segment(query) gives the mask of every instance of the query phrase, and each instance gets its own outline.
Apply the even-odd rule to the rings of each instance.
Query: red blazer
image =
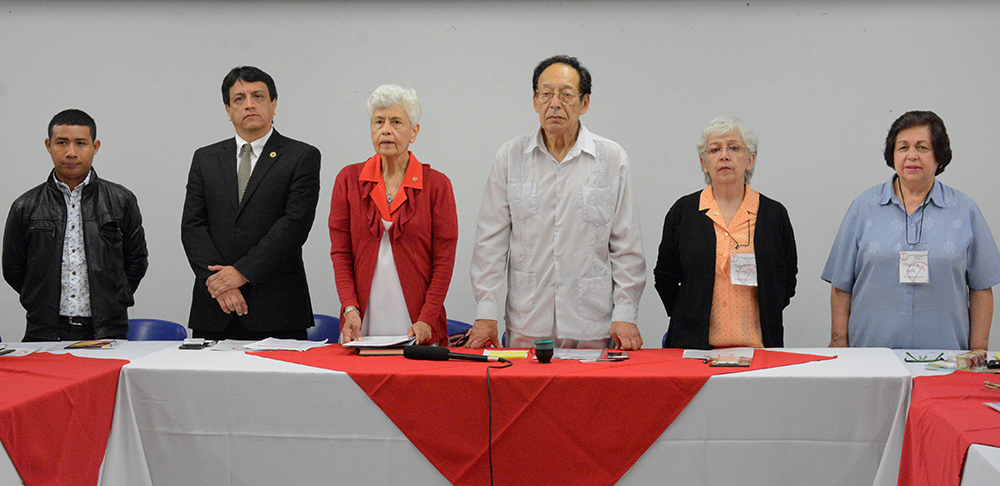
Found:
[[[406,200],[392,214],[393,225],[388,229],[394,258],[411,322],[424,321],[432,327],[432,342],[447,340],[447,325],[444,302],[453,271],[458,235],[457,211],[451,182],[445,175],[421,163],[422,180],[415,184],[403,184]],[[337,289],[342,308],[351,305],[357,306],[363,318],[368,303],[384,226],[371,194],[377,183],[358,179],[365,165],[371,161],[380,165],[380,156],[376,155],[368,161],[347,166],[338,175],[333,190],[329,223],[332,259]],[[411,153],[410,164],[420,164]]]

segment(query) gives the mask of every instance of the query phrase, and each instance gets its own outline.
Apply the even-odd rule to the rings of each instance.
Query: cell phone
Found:
[[[989,369],[1000,369],[1000,360],[988,360],[986,366]]]
[[[606,355],[606,359],[611,360],[625,360],[629,358],[628,352],[624,351],[611,351],[609,350]]]
[[[207,341],[203,338],[186,338],[179,347],[179,349],[203,349],[210,346],[215,343],[212,341]]]

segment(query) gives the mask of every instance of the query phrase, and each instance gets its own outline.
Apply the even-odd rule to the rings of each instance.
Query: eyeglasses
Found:
[[[943,360],[944,352],[940,353],[935,357],[931,358],[931,354],[915,355],[911,354],[910,352],[906,352],[906,358],[904,358],[904,362],[917,363],[926,363],[939,361]]]
[[[568,106],[575,105],[577,101],[581,98],[581,95],[570,92],[562,92],[557,94],[563,105]],[[542,90],[535,92],[538,101],[543,104],[548,103],[555,97],[557,93],[551,90]]]
[[[726,150],[727,150],[731,153],[740,153],[748,148],[734,143],[725,146]],[[714,146],[707,148],[705,152],[709,155],[714,156],[720,155],[723,149],[723,146]]]

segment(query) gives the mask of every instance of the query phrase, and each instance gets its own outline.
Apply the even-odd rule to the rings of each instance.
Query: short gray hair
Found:
[[[699,157],[704,157],[707,143],[710,138],[725,135],[734,131],[738,131],[747,147],[749,154],[753,155],[757,154],[758,142],[758,138],[752,129],[744,122],[740,118],[732,116],[723,116],[712,120],[703,132],[702,137],[697,146]],[[748,185],[753,175],[752,169],[745,172],[745,181]],[[704,174],[706,184],[711,184],[711,179],[709,173]]]
[[[375,111],[396,106],[401,106],[406,113],[412,127],[418,124],[421,114],[420,102],[414,89],[404,88],[398,85],[380,85],[372,94],[368,100],[367,105],[369,120],[371,119]]]

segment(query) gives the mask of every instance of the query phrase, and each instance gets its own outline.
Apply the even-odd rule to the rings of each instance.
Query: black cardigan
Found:
[[[711,349],[709,342],[709,327],[715,275],[716,238],[712,220],[699,210],[701,191],[680,198],[666,215],[654,273],[655,287],[670,318],[665,347],[695,349]],[[782,311],[789,303],[796,289],[797,259],[793,232],[786,209],[778,202],[760,195],[754,240],[757,268],[758,287],[757,294],[763,342],[765,347],[783,347]]]

